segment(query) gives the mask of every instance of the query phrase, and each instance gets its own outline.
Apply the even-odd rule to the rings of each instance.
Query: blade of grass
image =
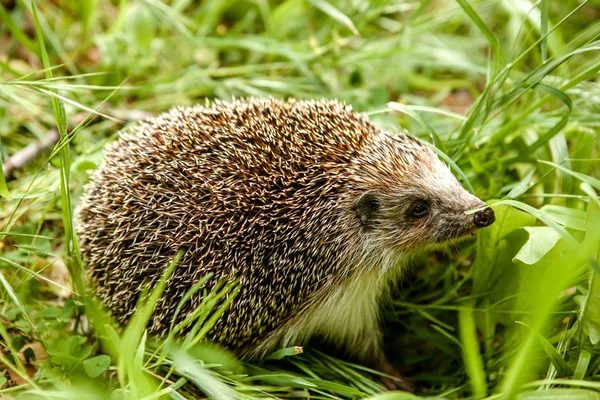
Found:
[[[10,15],[6,10],[3,4],[4,3],[0,3],[0,19],[8,29],[16,40],[20,43],[32,53],[37,54],[38,52],[38,48],[35,42],[28,37],[19,27],[13,20]]]
[[[457,0],[457,2],[465,12],[471,20],[478,28],[483,34],[486,38],[490,44],[496,55],[496,59],[499,59],[501,54],[499,40],[490,30],[485,23],[473,8],[467,0]]]
[[[573,376],[573,380],[582,380],[585,378],[588,367],[591,360],[591,353],[586,350],[581,350],[575,369]]]
[[[547,60],[547,48],[548,24],[549,0],[541,0],[541,5],[540,28],[540,35],[542,39],[541,44],[541,55],[542,61],[544,64]]]
[[[49,284],[57,287],[70,293],[71,289],[61,285],[44,276],[21,265],[7,258],[0,256],[0,262],[3,262],[33,277],[38,280],[43,281]]]
[[[572,375],[572,370],[562,356],[558,352],[550,342],[542,335],[538,333],[534,333],[543,350],[551,361],[554,366],[558,372],[562,377],[567,377]],[[532,329],[526,324],[520,321],[514,321],[518,324],[524,326],[530,330]]]
[[[163,294],[167,281],[185,254],[185,250],[179,250],[147,297],[146,289],[141,293],[137,311],[130,320],[121,338],[115,337],[111,342],[117,345],[117,374],[121,388],[129,387],[132,393],[133,398],[139,398],[151,395],[160,386],[160,381],[156,380],[142,368],[145,347],[146,333],[145,329],[155,309],[157,303]],[[137,349],[133,353],[131,349]],[[109,329],[109,333],[113,330]]]
[[[581,173],[575,172],[559,164],[556,164],[548,161],[542,160],[538,160],[538,162],[544,164],[552,166],[570,175],[593,187],[598,190],[600,190],[600,179],[595,178]]]
[[[352,20],[337,8],[330,3],[324,0],[308,0],[311,4],[336,21],[345,26],[356,36],[360,36],[360,34],[356,28]]]
[[[413,111],[410,107],[400,103],[394,102],[388,103],[388,107],[393,110],[398,111],[410,116],[414,119],[425,128],[427,132],[431,135],[434,140],[434,143],[439,150],[445,153],[445,147],[444,143],[433,127],[427,122],[417,113]]]
[[[32,321],[26,311],[25,307],[18,297],[16,293],[2,272],[0,270],[0,283],[9,297],[21,312],[22,316],[29,325],[29,326],[35,333],[36,329],[36,325]]]
[[[80,294],[84,293],[83,272],[83,268],[78,258],[79,251],[76,238],[74,234],[71,200],[69,183],[70,179],[71,166],[70,146],[65,146],[61,151],[60,158],[61,162],[60,169],[60,186],[62,209],[62,216],[65,233],[65,240],[66,264],[72,280],[75,292]],[[44,67],[46,68],[46,78],[50,80],[53,76],[50,62],[44,41],[43,32],[39,20],[35,4],[31,3],[31,9],[35,26],[39,42],[39,46]],[[58,131],[61,139],[67,138],[67,129],[66,112],[60,98],[52,96],[51,100]]]
[[[484,368],[483,363],[479,349],[479,343],[477,339],[477,332],[472,308],[469,305],[459,310],[459,334],[462,346],[464,364],[469,377],[474,398],[480,398],[485,397],[487,393],[486,374]]]

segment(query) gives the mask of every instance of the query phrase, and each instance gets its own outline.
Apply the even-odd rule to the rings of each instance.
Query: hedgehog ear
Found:
[[[376,217],[380,208],[380,200],[376,194],[372,193],[364,193],[359,199],[357,205],[357,215],[361,223],[364,227],[371,228],[374,226],[374,220]]]

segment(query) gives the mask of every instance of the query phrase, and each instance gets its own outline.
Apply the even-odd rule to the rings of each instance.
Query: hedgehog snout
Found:
[[[475,213],[473,220],[475,225],[479,228],[486,227],[494,223],[495,219],[495,214],[493,210],[489,207],[486,208]]]

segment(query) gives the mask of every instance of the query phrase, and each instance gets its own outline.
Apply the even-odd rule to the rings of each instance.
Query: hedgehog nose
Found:
[[[474,214],[474,222],[477,227],[481,228],[486,227],[492,224],[495,220],[495,214],[493,210],[488,207]]]

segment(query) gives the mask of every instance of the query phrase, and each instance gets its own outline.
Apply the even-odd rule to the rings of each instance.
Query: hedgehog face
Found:
[[[356,202],[356,213],[361,225],[376,241],[401,250],[409,250],[426,246],[433,246],[473,234],[478,229],[491,225],[495,221],[494,213],[485,203],[465,190],[448,169],[431,150],[421,147],[418,159],[414,157],[408,165],[404,160],[402,166],[410,165],[411,167],[385,177],[385,182],[362,193]]]

